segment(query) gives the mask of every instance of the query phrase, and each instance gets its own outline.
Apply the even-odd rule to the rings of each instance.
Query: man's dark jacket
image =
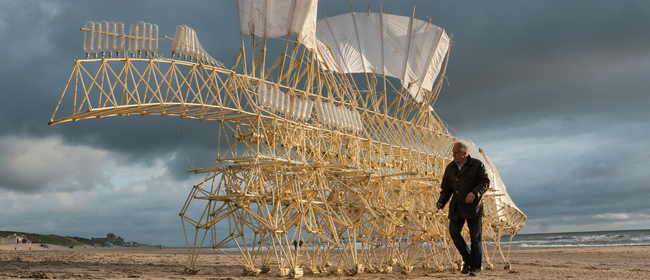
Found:
[[[480,160],[472,158],[468,155],[465,163],[459,171],[456,163],[452,161],[446,168],[441,185],[441,191],[439,201],[443,206],[451,199],[449,210],[449,219],[455,221],[461,218],[465,219],[470,218],[483,217],[483,195],[488,190],[490,181],[484,165]],[[473,202],[469,204],[465,203],[465,200],[470,191],[475,194],[475,198]]]

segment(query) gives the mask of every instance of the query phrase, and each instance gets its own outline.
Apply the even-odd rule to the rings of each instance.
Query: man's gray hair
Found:
[[[462,141],[455,141],[453,144],[452,148],[458,146],[461,152],[464,152],[464,154],[469,154],[469,149],[467,145],[467,144]]]

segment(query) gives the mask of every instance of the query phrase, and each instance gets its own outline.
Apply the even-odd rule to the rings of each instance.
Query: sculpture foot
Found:
[[[196,267],[185,266],[184,271],[185,274],[197,274],[199,270],[200,269],[194,268]]]

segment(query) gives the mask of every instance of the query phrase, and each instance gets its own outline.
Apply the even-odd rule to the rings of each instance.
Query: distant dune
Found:
[[[84,245],[92,245],[97,244],[103,242],[94,241],[86,238],[78,237],[61,236],[52,234],[47,235],[43,234],[33,233],[20,232],[8,231],[0,231],[0,237],[4,237],[16,235],[18,236],[25,235],[31,242],[36,243],[42,243],[56,245],[62,245],[67,246],[71,245],[75,246]]]

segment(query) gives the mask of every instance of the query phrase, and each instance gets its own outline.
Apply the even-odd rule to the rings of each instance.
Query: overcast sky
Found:
[[[529,218],[524,233],[650,228],[650,110],[650,1],[383,1],[383,13],[410,16],[415,5],[417,19],[429,20],[454,35],[447,73],[448,79],[434,108],[458,137],[472,141],[492,156],[513,200]],[[205,50],[229,68],[234,66],[239,40],[236,1],[44,1],[0,1],[0,43],[3,51],[0,66],[0,230],[104,238],[109,231],[130,241],[179,246],[185,244],[179,213],[192,185],[200,182],[204,176],[187,174],[189,167],[210,167],[216,157],[217,124],[169,117],[125,117],[47,125],[70,73],[74,59],[84,58],[82,25],[87,21],[122,21],[126,26],[141,21],[159,24],[159,35],[173,36],[175,26],[185,24],[195,29]],[[350,12],[350,2],[329,0],[320,2],[318,10],[332,16]],[[378,1],[353,1],[357,12],[379,11]],[[169,49],[163,49],[163,55],[169,57]]]

